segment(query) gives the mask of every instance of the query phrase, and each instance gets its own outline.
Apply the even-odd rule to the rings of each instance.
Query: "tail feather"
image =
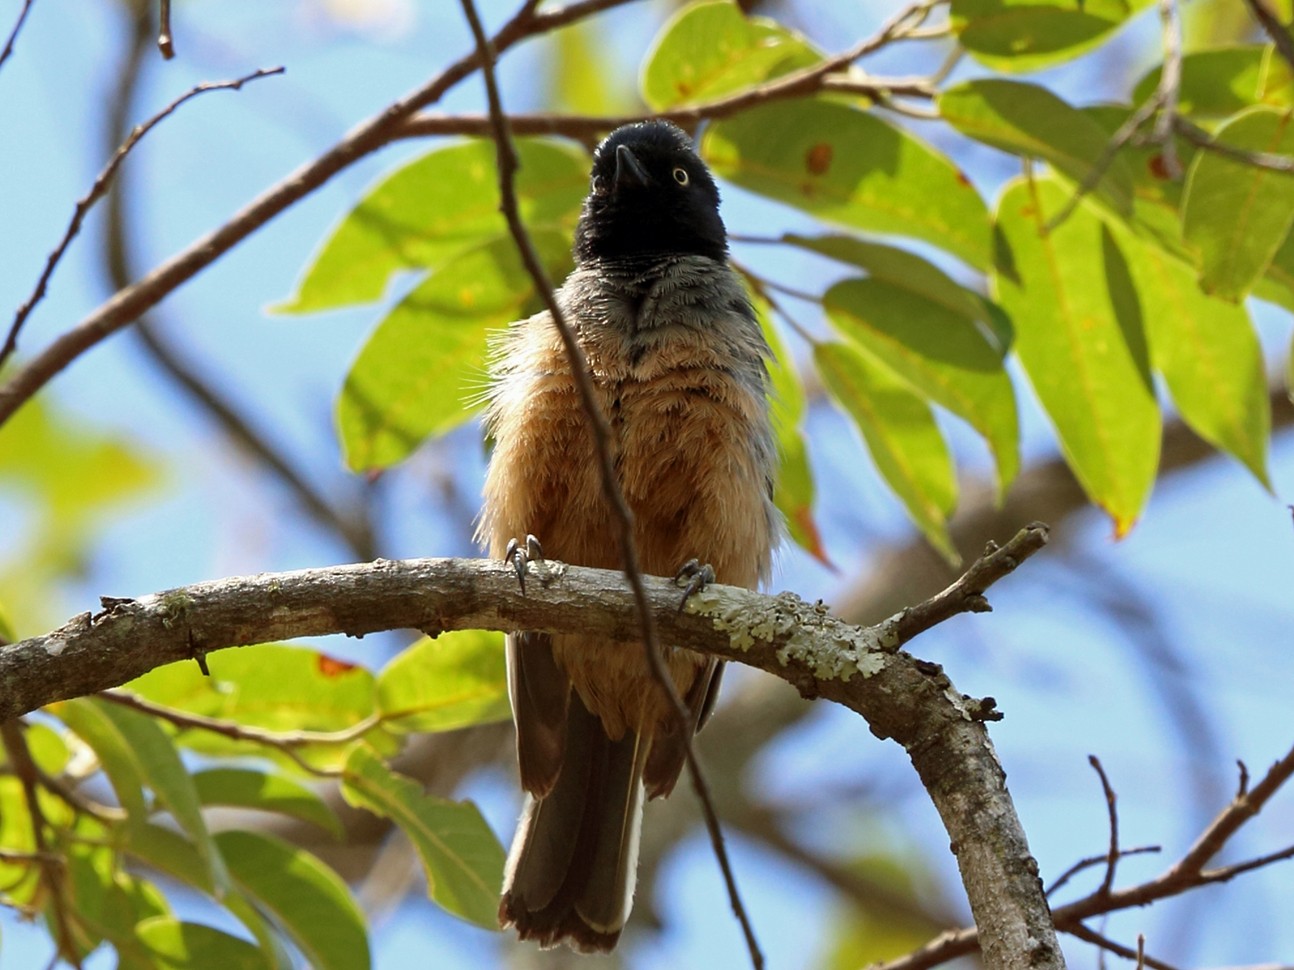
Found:
[[[554,786],[544,798],[528,797],[508,861],[499,913],[501,925],[514,925],[520,936],[550,947],[565,940],[583,951],[611,951],[628,917],[635,882],[643,793],[642,775],[650,743],[631,732],[619,741],[610,741],[597,718],[573,695],[570,700],[564,758]]]

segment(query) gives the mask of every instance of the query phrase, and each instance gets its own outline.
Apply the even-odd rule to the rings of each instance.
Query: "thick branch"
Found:
[[[106,599],[101,614],[82,614],[59,629],[0,650],[0,719],[12,718],[56,700],[112,688],[161,664],[240,644],[339,633],[359,636],[392,628],[532,630],[593,634],[637,649],[642,627],[623,574],[554,563],[532,563],[525,595],[521,593],[511,566],[495,561],[432,559],[354,565],[218,580],[132,599]],[[692,597],[685,612],[678,612],[678,588],[669,580],[647,577],[643,583],[663,641],[762,668],[792,683],[806,696],[832,699],[863,715],[877,736],[893,738],[905,747],[948,829],[991,966],[1063,967],[1042,890],[983,722],[989,706],[961,696],[937,666],[915,659],[898,648],[919,629],[901,613],[872,627],[854,627],[831,616],[821,604],[807,604],[791,593],[769,596],[715,584]],[[1031,527],[972,567],[961,609],[982,609],[982,591],[1041,545],[1042,527]]]

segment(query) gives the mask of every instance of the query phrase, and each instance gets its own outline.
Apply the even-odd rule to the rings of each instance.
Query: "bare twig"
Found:
[[[1164,59],[1154,101],[1158,101],[1159,113],[1153,128],[1152,139],[1159,147],[1165,175],[1170,179],[1176,180],[1181,177],[1182,171],[1173,136],[1174,120],[1177,116],[1182,70],[1182,30],[1180,14],[1177,0],[1159,0],[1159,10],[1162,27],[1162,44]]]
[[[1289,27],[1283,25],[1264,0],[1244,0],[1257,21],[1271,39],[1283,59],[1294,69],[1294,40],[1291,36]]]
[[[267,434],[258,429],[254,416],[222,390],[167,339],[160,322],[144,314],[138,322],[137,333],[144,351],[170,379],[242,449],[294,496],[300,508],[321,526],[334,534],[360,561],[372,560],[378,553],[378,545],[367,507],[358,501],[348,508],[332,502]],[[153,39],[148,5],[142,4],[127,12],[129,38],[115,73],[116,81],[105,112],[104,134],[110,150],[118,144],[125,128],[140,75]],[[128,228],[130,169],[124,170],[113,182],[105,202],[106,216],[102,222],[103,246],[97,247],[107,276],[114,289],[125,289],[138,274],[131,249],[131,234]]]
[[[0,353],[0,367],[16,348],[18,334],[29,315],[45,294],[49,280],[68,247],[79,231],[86,215],[99,199],[105,195],[119,167],[131,151],[147,133],[186,102],[209,91],[224,90],[239,90],[246,83],[264,77],[284,73],[282,66],[271,69],[262,69],[233,80],[200,84],[173,101],[145,122],[135,127],[94,181],[89,191],[76,204],[73,216],[60,242],[50,255],[31,295],[19,308]]]
[[[1294,749],[1290,749],[1249,792],[1239,795],[1214,819],[1184,856],[1160,876],[1132,887],[1106,892],[1099,890],[1071,903],[1052,909],[1056,929],[1078,936],[1092,932],[1082,922],[1092,917],[1136,906],[1143,906],[1207,884],[1224,881],[1242,873],[1294,857],[1294,846],[1233,865],[1211,870],[1202,868],[1245,822],[1252,818],[1294,773]],[[873,970],[923,970],[975,950],[978,944],[978,931],[969,927],[942,934],[917,951],[879,966]]]
[[[897,635],[905,641],[959,613],[968,612],[990,612],[991,607],[983,595],[988,587],[1013,571],[1018,565],[1045,545],[1048,537],[1047,525],[1033,522],[1002,546],[991,544],[982,557],[970,566],[953,584],[923,603],[906,609],[891,619]]]
[[[1181,25],[1176,0],[1159,0],[1163,40],[1164,62],[1155,92],[1132,113],[1108,140],[1102,151],[1066,203],[1046,224],[1046,232],[1054,231],[1070,217],[1084,197],[1094,191],[1113,164],[1119,152],[1136,138],[1142,127],[1158,112],[1150,140],[1158,146],[1167,177],[1178,180],[1182,173],[1173,136],[1175,128],[1181,78]]]
[[[334,731],[295,730],[291,731],[272,731],[179,710],[154,703],[127,691],[107,690],[95,695],[102,699],[166,721],[181,729],[200,730],[221,735],[230,739],[255,743],[283,750],[310,745],[335,745],[346,744],[360,737],[381,722],[377,714],[367,716],[349,727]]]
[[[1110,856],[1108,851],[1097,855],[1088,856],[1076,862],[1067,869],[1047,888],[1046,893],[1049,897],[1065,885],[1076,875],[1084,870],[1103,863],[1108,864]],[[1163,847],[1156,845],[1148,845],[1119,850],[1118,857],[1123,858],[1135,855],[1160,853]]]
[[[1234,147],[1219,139],[1209,132],[1178,116],[1174,121],[1174,130],[1188,141],[1202,149],[1231,158],[1249,165],[1287,174],[1294,173],[1294,157],[1274,153],[1250,151]]]
[[[0,738],[10,766],[21,784],[32,827],[33,841],[43,883],[49,895],[57,954],[79,968],[80,964],[71,927],[72,912],[66,899],[62,868],[63,860],[50,852],[46,838],[46,818],[39,799],[39,772],[24,738],[22,723],[16,719],[9,719],[0,723]]]
[[[1066,932],[1099,948],[1127,959],[1136,961],[1137,967],[1148,967],[1154,970],[1180,970],[1175,966],[1150,956],[1144,952],[1144,937],[1139,936],[1137,948],[1131,948],[1110,939],[1080,923],[1066,928]]]
[[[433,79],[363,123],[334,146],[266,191],[223,225],[192,243],[129,287],[123,289],[25,363],[0,390],[0,425],[7,421],[27,399],[86,350],[131,323],[152,306],[292,204],[319,188],[335,175],[392,141],[399,126],[413,113],[433,103],[480,65],[475,49],[447,67]],[[563,6],[537,12],[529,2],[500,29],[493,42],[496,51],[632,0],[574,0]]]
[[[1099,777],[1107,809],[1109,828],[1109,847],[1107,853],[1105,874],[1098,893],[1102,895],[1108,895],[1112,888],[1118,861],[1121,855],[1119,845],[1117,802],[1117,797],[1099,759],[1094,755],[1089,755],[1089,762]]]
[[[23,6],[4,46],[0,51],[0,65],[1,67],[12,53],[17,37],[35,0],[23,0]]]
[[[171,24],[171,0],[160,0],[159,7],[159,27],[157,39],[157,46],[164,59],[169,60],[175,57],[174,39]]]
[[[494,68],[495,54],[481,24],[473,0],[462,0],[463,11],[470,25],[480,55],[497,152],[501,205],[516,247],[559,332],[593,437],[601,472],[603,494],[615,514],[625,574],[633,592],[642,628],[643,648],[653,677],[668,699],[676,716],[691,780],[699,798],[712,846],[727,888],[730,905],[742,929],[754,970],[762,970],[764,962],[752,925],[742,901],[709,789],[694,751],[686,707],[666,667],[644,586],[633,530],[633,519],[615,471],[610,428],[597,402],[587,362],[554,294],[553,289],[521,218],[515,191],[515,176],[519,163],[501,100]]]

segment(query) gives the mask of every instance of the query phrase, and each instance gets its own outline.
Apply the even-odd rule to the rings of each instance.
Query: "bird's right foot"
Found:
[[[527,534],[524,545],[515,537],[509,540],[504,555],[504,561],[512,565],[516,573],[521,592],[525,594],[525,579],[528,562],[544,562],[544,557],[542,548],[537,538],[532,534]]]

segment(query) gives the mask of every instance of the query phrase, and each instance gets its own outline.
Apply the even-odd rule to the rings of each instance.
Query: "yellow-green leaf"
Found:
[[[1190,267],[1158,249],[1123,235],[1120,240],[1137,288],[1155,369],[1162,373],[1181,416],[1202,438],[1241,461],[1265,487],[1271,489],[1266,460],[1271,423],[1270,402],[1261,347],[1244,305],[1231,303],[1203,294]]]
[[[1270,44],[1232,46],[1188,52],[1182,57],[1180,82],[1178,92],[1178,109],[1181,113],[1199,118],[1224,118],[1255,105],[1264,104],[1276,107],[1288,107],[1294,104],[1294,80],[1289,66]],[[1140,104],[1153,96],[1160,82],[1161,68],[1155,68],[1144,76],[1134,88],[1133,101]]]
[[[956,503],[956,479],[950,452],[928,404],[902,379],[852,345],[841,343],[819,343],[814,346],[814,360],[827,391],[859,429],[879,472],[907,509],[909,516],[935,548],[953,565],[960,560],[948,536],[946,522]]]
[[[1106,150],[1108,135],[1098,123],[1042,86],[1022,82],[991,78],[968,81],[942,92],[936,104],[943,119],[969,137],[1012,154],[1044,160],[1075,181],[1082,182],[1096,166]],[[1109,164],[1092,194],[1120,216],[1130,215],[1133,207],[1132,175],[1122,157],[1116,156]]]
[[[871,114],[830,100],[777,102],[710,124],[701,140],[701,151],[718,175],[746,188],[796,207],[828,221],[869,231],[916,238],[937,245],[977,269],[986,269],[990,261],[990,237],[986,206],[968,179],[947,158],[908,133]]]
[[[996,70],[1021,72],[1040,69],[1082,55],[1103,43],[1135,12],[1149,4],[1151,0],[952,0],[950,22],[962,45],[977,60]]]
[[[1268,267],[1294,222],[1294,175],[1260,167],[1225,154],[1205,150],[1197,153],[1188,173],[1182,208],[1183,236],[1199,261],[1201,288],[1223,299],[1238,300],[1246,296]],[[1216,130],[1214,142],[1244,151],[1278,154],[1294,160],[1294,131],[1290,112],[1263,107],[1246,110]]]
[[[343,835],[341,824],[335,813],[315,791],[292,779],[255,770],[233,767],[217,767],[193,774],[193,782],[200,802],[205,806],[223,806],[271,812],[314,824],[339,838]]]
[[[157,970],[268,970],[272,965],[257,947],[246,941],[210,926],[182,921],[172,916],[157,916],[141,921],[136,928],[136,935],[140,943],[145,947]]]
[[[510,713],[502,634],[488,631],[469,630],[445,633],[434,639],[423,638],[401,652],[384,667],[377,678],[377,708],[385,727],[396,732],[443,731],[508,719]]]
[[[495,146],[489,139],[438,149],[396,169],[371,188],[326,239],[309,264],[294,296],[273,308],[276,312],[303,313],[373,302],[381,297],[393,275],[402,270],[434,267],[456,253],[477,246],[506,232],[499,200]],[[520,211],[529,228],[572,229],[587,188],[590,159],[582,150],[569,145],[531,139],[517,139],[520,168],[515,179]]]
[[[270,835],[239,830],[218,833],[215,838],[236,884],[263,911],[268,912],[286,932],[314,970],[366,970],[370,965],[370,954],[364,917],[341,878],[309,852]]]
[[[1053,232],[1044,232],[1045,223],[1067,202],[1071,189],[1050,179],[1018,179],[1008,184],[999,202],[1000,262],[993,280],[996,296],[1016,324],[1016,351],[1030,381],[1056,429],[1062,452],[1089,496],[1110,515],[1120,536],[1131,528],[1147,500],[1157,470],[1160,436],[1160,417],[1152,383],[1140,309],[1127,264],[1110,230],[1088,209],[1081,207]]]
[[[1013,389],[999,354],[970,317],[920,293],[882,279],[849,279],[830,288],[823,298],[823,306],[837,331],[863,348],[910,384],[917,392],[961,417],[985,438],[993,452],[998,469],[999,491],[1002,495],[1019,470],[1018,420]]]
[[[768,363],[772,423],[779,456],[779,465],[774,488],[774,503],[784,516],[790,539],[827,567],[833,566],[827,554],[814,516],[815,486],[803,431],[801,427],[806,408],[806,396],[801,380],[789,351],[772,321],[767,301],[752,292],[752,303],[772,353]]]
[[[455,802],[426,795],[414,781],[391,770],[371,749],[361,746],[354,750],[346,765],[342,791],[348,802],[387,818],[397,824],[414,845],[422,861],[431,898],[448,911],[487,929],[498,930],[498,896],[503,877],[504,851],[474,804],[467,802]]]
[[[804,37],[766,18],[747,18],[732,0],[710,0],[683,6],[662,28],[644,63],[641,82],[643,100],[654,111],[715,99],[817,62],[822,56]]]
[[[534,303],[535,289],[510,236],[503,235],[447,261],[395,307],[369,337],[347,375],[337,403],[337,424],[347,466],[358,472],[384,468],[405,459],[426,437],[443,433],[467,420],[479,406],[486,379],[485,365],[489,332],[521,317]],[[569,240],[564,233],[550,230],[533,233],[533,243],[555,286],[565,277],[571,265]]]

